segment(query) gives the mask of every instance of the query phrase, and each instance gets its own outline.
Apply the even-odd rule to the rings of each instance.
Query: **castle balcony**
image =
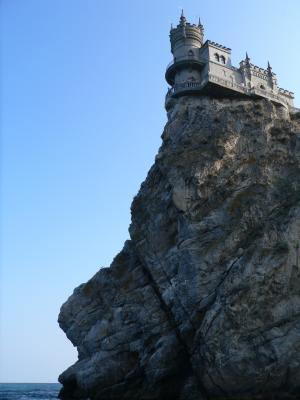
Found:
[[[180,83],[174,85],[173,87],[168,90],[166,97],[176,97],[176,95],[188,93],[187,94],[194,92],[198,92],[204,87],[207,82],[207,81],[202,82],[198,81],[188,81]]]
[[[165,106],[168,111],[169,107],[172,103],[172,99],[178,97],[176,96],[192,94],[197,94],[203,90],[203,89],[207,83],[207,80],[205,80],[201,82],[199,81],[188,81],[176,84],[171,88],[170,87],[166,95],[165,102]]]
[[[209,73],[206,78],[201,81],[187,81],[176,84],[167,91],[165,105],[167,110],[172,103],[172,99],[182,95],[199,94],[199,93],[217,96],[238,96],[242,95],[267,98],[273,102],[284,106],[289,109],[293,113],[298,113],[300,110],[293,107],[292,99],[283,94],[283,90],[276,94],[269,90],[262,89],[257,87],[248,88],[231,80],[225,79]]]
[[[173,87],[174,83],[176,72],[183,68],[190,67],[196,68],[201,70],[205,64],[205,61],[200,59],[194,56],[190,56],[186,55],[188,56],[179,57],[175,57],[174,60],[169,63],[166,69],[165,77],[167,82]]]

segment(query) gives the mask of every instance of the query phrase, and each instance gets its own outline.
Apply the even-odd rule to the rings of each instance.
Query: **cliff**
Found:
[[[300,114],[291,115],[283,106],[277,106],[266,100],[238,99],[220,99],[186,96],[173,101],[168,112],[168,120],[162,136],[163,142],[155,161],[132,204],[132,222],[130,228],[130,239],[108,268],[103,268],[90,280],[77,288],[61,309],[59,323],[69,339],[78,348],[79,360],[58,377],[63,386],[61,399],[135,400],[282,399],[299,399],[300,392]]]

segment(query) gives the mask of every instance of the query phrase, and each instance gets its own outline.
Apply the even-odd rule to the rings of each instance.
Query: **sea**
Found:
[[[56,399],[58,395],[61,385],[57,383],[0,383],[0,400],[45,400]]]

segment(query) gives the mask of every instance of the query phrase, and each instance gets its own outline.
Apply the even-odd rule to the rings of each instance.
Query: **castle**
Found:
[[[293,92],[277,87],[277,78],[269,63],[267,69],[261,68],[251,63],[247,53],[245,59],[241,61],[239,69],[231,65],[231,49],[217,43],[207,40],[203,42],[204,34],[204,29],[199,19],[199,24],[190,24],[186,19],[182,11],[179,24],[174,29],[171,25],[170,35],[171,49],[173,56],[173,60],[167,67],[165,77],[170,86],[166,98],[166,108],[167,110],[172,98],[187,94],[194,94],[203,93],[221,96],[239,96],[243,95],[266,98],[287,107],[290,111],[296,111],[293,102]]]

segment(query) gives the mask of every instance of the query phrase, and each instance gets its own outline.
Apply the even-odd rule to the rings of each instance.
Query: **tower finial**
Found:
[[[202,26],[201,21],[199,16],[198,25],[198,27],[201,27]]]
[[[180,23],[181,25],[185,25],[186,23],[186,19],[184,15],[184,11],[182,8],[180,19]]]
[[[273,75],[272,70],[272,68],[269,61],[268,60],[268,65],[267,70],[269,75],[272,76]]]
[[[246,51],[246,56],[245,60],[248,65],[250,63],[250,59],[247,52]]]

